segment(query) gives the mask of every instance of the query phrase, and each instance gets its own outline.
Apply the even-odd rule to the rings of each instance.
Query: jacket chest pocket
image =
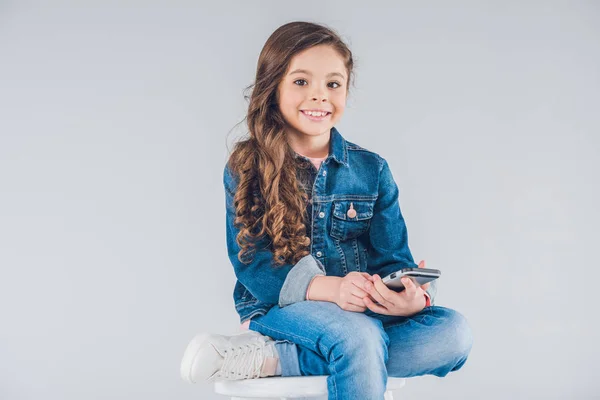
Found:
[[[342,241],[358,237],[369,229],[370,223],[373,216],[374,200],[334,200],[332,205],[333,209],[332,216],[332,223],[330,233],[331,236]]]

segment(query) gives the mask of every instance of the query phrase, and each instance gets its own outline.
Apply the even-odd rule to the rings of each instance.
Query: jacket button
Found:
[[[356,216],[356,211],[353,207],[353,203],[351,201],[349,210],[347,212],[348,217],[351,218],[357,217]]]
[[[319,218],[323,218],[325,214],[324,212],[320,212],[319,214]]]
[[[321,257],[322,256],[322,252],[319,251],[316,253],[317,257]]]

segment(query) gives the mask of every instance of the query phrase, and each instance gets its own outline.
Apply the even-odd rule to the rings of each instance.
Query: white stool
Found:
[[[279,376],[231,381],[220,381],[214,382],[214,387],[215,393],[223,395],[231,396],[231,400],[271,400],[275,399],[284,400],[290,399],[321,400],[327,400],[328,393],[326,380],[328,376],[303,376],[283,377]],[[387,388],[386,386],[385,400],[393,400],[392,391],[402,388],[406,382],[406,378],[398,378],[388,377]]]

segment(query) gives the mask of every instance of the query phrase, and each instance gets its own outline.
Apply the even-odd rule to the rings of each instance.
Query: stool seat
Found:
[[[310,398],[327,396],[328,392],[327,387],[327,375],[321,375],[317,376],[295,376],[287,377],[275,376],[271,377],[230,381],[227,380],[214,382],[214,387],[215,393],[230,396],[234,399],[254,399],[258,398],[269,399],[274,398],[285,399]],[[406,382],[406,378],[400,378],[388,377],[387,386],[387,392],[402,388]],[[392,399],[392,394],[386,394],[386,399]]]

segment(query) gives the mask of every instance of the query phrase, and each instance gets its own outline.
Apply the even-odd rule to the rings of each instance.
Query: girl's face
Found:
[[[347,73],[343,60],[335,50],[329,45],[318,45],[297,54],[292,58],[289,68],[279,85],[278,90],[279,107],[288,126],[288,134],[316,136],[328,133],[333,126],[337,123],[343,114],[346,104],[347,90],[346,86],[347,78]],[[327,112],[325,116],[316,115],[310,116],[306,111],[319,110]]]

